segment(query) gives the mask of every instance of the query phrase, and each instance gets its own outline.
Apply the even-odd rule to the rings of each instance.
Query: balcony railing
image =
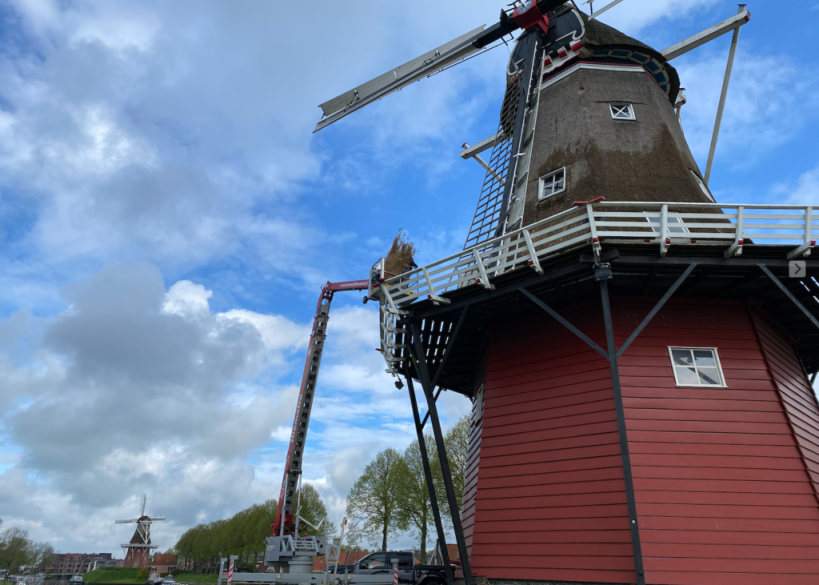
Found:
[[[383,282],[381,287],[386,303],[382,304],[381,327],[382,354],[390,365],[401,358],[393,357],[395,347],[396,316],[407,312],[413,303],[428,299],[437,304],[449,303],[444,293],[468,286],[477,286],[493,290],[492,280],[499,275],[525,267],[542,274],[541,262],[573,248],[590,244],[598,251],[602,242],[653,245],[663,257],[672,246],[723,246],[725,258],[741,255],[744,247],[759,245],[783,246],[783,256],[789,259],[810,255],[819,233],[819,220],[811,206],[765,205],[736,205],[688,203],[603,202],[576,207]]]

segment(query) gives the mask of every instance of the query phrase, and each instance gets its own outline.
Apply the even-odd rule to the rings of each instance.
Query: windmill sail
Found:
[[[320,105],[324,116],[313,132],[318,131],[358,109],[389,94],[399,90],[409,84],[434,73],[449,65],[466,58],[483,49],[472,44],[483,34],[485,24],[475,29],[359,86],[340,95]]]

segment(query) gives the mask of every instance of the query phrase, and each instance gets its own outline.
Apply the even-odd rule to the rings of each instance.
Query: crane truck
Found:
[[[233,573],[233,562],[236,557],[223,558],[219,574],[219,584],[221,585],[229,561],[228,583],[279,583],[289,585],[391,585],[397,580],[404,584],[419,585],[444,585],[448,573],[443,565],[415,565],[411,552],[399,551],[369,555],[341,574],[334,570],[333,561],[337,564],[346,519],[342,526],[342,537],[300,535],[299,522],[307,522],[298,515],[297,493],[301,483],[303,457],[329,319],[330,308],[335,292],[368,290],[363,302],[375,298],[384,276],[383,259],[372,268],[369,280],[327,283],[323,286],[318,301],[312,327],[285,465],[283,479],[271,536],[266,538],[265,566],[279,569],[278,573]],[[323,554],[327,560],[325,573],[311,573],[315,558]]]

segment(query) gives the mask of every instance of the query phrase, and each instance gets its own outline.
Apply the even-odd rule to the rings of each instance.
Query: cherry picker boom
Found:
[[[293,517],[294,501],[301,477],[303,455],[308,429],[328,323],[331,303],[336,292],[367,290],[369,282],[364,280],[332,283],[328,282],[322,288],[318,301],[310,338],[297,404],[286,461],[280,496],[277,503],[277,510],[265,557],[265,564],[269,566],[292,566],[299,556],[298,551],[303,548],[312,549],[313,554],[322,554],[324,546],[323,539],[299,539],[298,535],[293,533]],[[312,557],[309,564],[312,568]]]

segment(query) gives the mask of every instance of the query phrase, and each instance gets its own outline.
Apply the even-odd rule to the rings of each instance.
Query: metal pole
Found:
[[[452,585],[454,581],[454,577],[446,548],[446,542],[445,533],[443,528],[431,471],[429,464],[429,460],[423,433],[414,389],[414,385],[411,378],[407,376],[407,383],[413,414],[418,442],[422,460],[427,487],[429,494],[439,544],[443,547],[442,557],[448,585]]]
[[[443,479],[462,569],[464,576],[465,585],[473,585],[471,571],[460,519],[460,512],[452,483],[452,479],[436,405],[432,391],[420,329],[417,323],[412,322],[411,329],[415,351],[414,355],[416,370],[419,376],[427,403],[440,462]]]
[[[599,280],[604,319],[615,406],[623,467],[630,527],[637,580],[637,585],[646,585],[637,517],[629,450],[617,359],[617,354],[606,279]]]
[[[301,494],[302,480],[302,476],[300,473],[299,476],[297,486],[297,491],[298,497],[296,507],[296,511],[294,521],[294,528],[295,526],[294,534],[296,538],[298,538],[299,532],[299,520],[300,508]]]
[[[220,560],[220,564],[219,575],[217,583],[217,585],[222,585],[224,570],[226,561],[229,559],[222,557]]]
[[[732,70],[733,63],[741,27],[737,27],[733,32],[732,40],[722,89],[714,128],[709,153],[704,180],[704,182],[708,187],[719,133]],[[746,4],[739,4],[738,13],[744,12]]]

